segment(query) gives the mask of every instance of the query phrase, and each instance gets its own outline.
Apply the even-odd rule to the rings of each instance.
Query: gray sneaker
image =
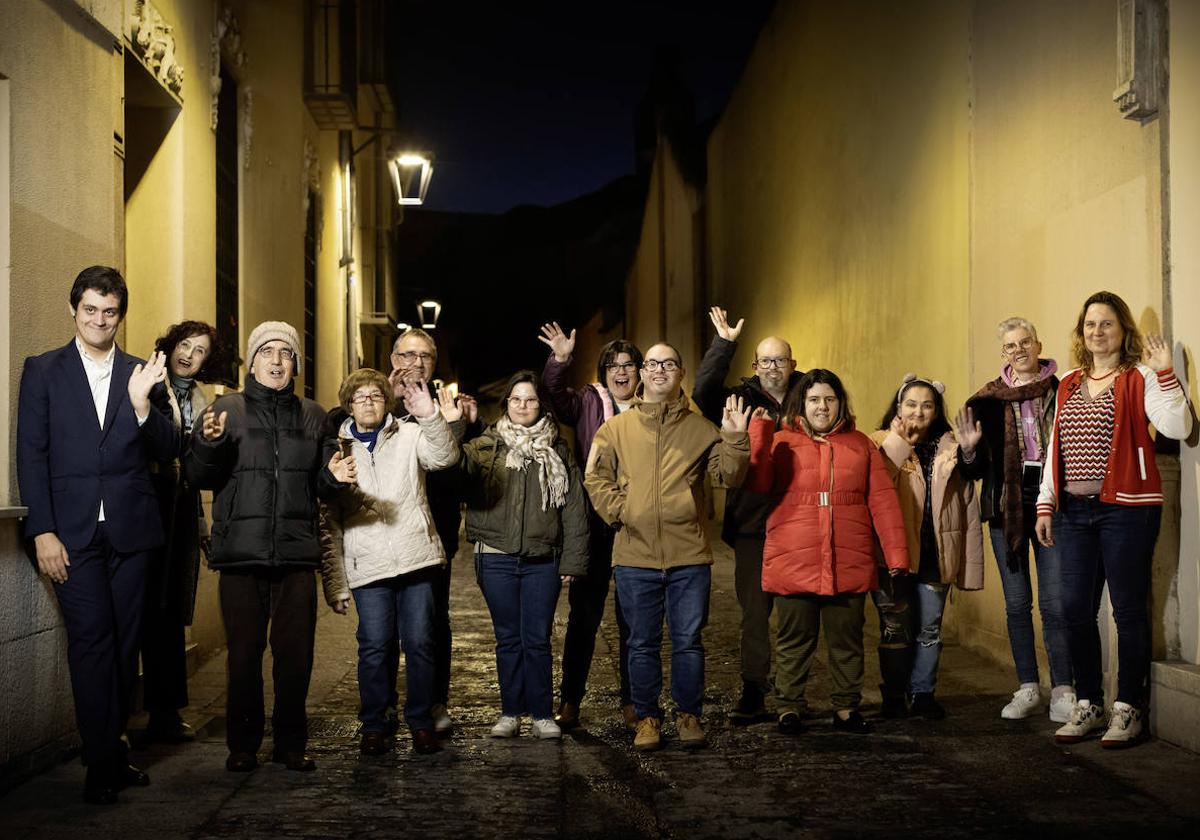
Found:
[[[1071,744],[1080,742],[1093,733],[1105,727],[1106,722],[1103,708],[1093,704],[1083,705],[1083,701],[1078,701],[1072,711],[1071,719],[1056,731],[1055,736],[1056,743]]]

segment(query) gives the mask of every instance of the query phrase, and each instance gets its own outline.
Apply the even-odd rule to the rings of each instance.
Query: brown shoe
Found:
[[[579,705],[564,701],[560,705],[554,717],[555,721],[562,730],[569,730],[578,727],[580,723],[579,712]]]
[[[681,747],[687,749],[694,749],[706,747],[706,737],[697,716],[689,713],[678,713],[677,718],[677,727]]]
[[[374,756],[386,754],[390,749],[389,738],[386,732],[380,731],[369,731],[362,733],[360,744],[360,752],[365,755],[372,755]]]
[[[639,720],[633,704],[624,704],[621,708],[623,718],[626,727],[632,730],[637,730],[639,725]]]
[[[420,754],[430,754],[435,753],[441,750],[442,746],[433,729],[418,729],[413,732],[412,737],[413,750]]]
[[[658,750],[661,746],[661,723],[657,717],[647,717],[638,721],[633,746],[635,750],[644,751]]]

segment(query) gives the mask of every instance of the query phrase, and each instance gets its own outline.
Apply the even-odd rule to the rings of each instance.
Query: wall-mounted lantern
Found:
[[[391,174],[399,205],[420,205],[424,203],[433,169],[431,156],[425,153],[405,152],[391,154],[388,158],[388,167]]]
[[[420,317],[420,321],[422,329],[435,329],[442,307],[441,303],[435,300],[423,300],[418,306]]]
[[[412,328],[410,324],[405,322],[396,322],[396,329],[402,333],[406,332]]]

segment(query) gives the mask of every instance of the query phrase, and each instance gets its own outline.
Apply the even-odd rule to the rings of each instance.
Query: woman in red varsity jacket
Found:
[[[1178,439],[1187,437],[1193,425],[1186,395],[1173,371],[1170,347],[1158,336],[1141,337],[1127,304],[1112,292],[1097,292],[1085,301],[1073,334],[1072,349],[1077,368],[1063,375],[1057,394],[1057,411],[1037,506],[1036,534],[1043,545],[1058,545],[1061,567],[1063,608],[1078,698],[1070,720],[1055,732],[1058,743],[1075,743],[1105,728],[1100,638],[1097,621],[1101,592],[1106,581],[1118,634],[1118,690],[1100,746],[1108,748],[1131,746],[1141,738],[1151,644],[1147,608],[1153,550],[1159,529],[1163,499],[1149,425],[1159,434]]]

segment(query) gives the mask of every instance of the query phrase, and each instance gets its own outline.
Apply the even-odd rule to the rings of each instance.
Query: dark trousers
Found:
[[[1117,700],[1139,708],[1146,702],[1151,646],[1148,610],[1152,558],[1161,520],[1161,506],[1127,506],[1105,503],[1094,497],[1080,498],[1061,493],[1061,510],[1054,516],[1053,537],[1061,558],[1063,613],[1078,697],[1099,705],[1104,703],[1101,648],[1097,619],[1103,589],[1106,581],[1118,637]]]
[[[887,569],[880,567],[878,575],[879,587],[870,593],[879,615],[880,635],[878,654],[881,677],[880,691],[885,700],[904,699],[907,694],[913,667],[915,635],[914,624],[916,620],[914,610],[916,577],[907,573],[891,578]]]
[[[769,623],[775,596],[762,590],[762,562],[765,538],[738,536],[734,543],[734,571],[736,596],[741,610],[740,640],[741,674],[744,682],[754,686],[765,695],[770,693],[770,674],[772,651]]]
[[[262,659],[268,640],[272,651],[275,698],[272,720],[275,751],[279,753],[304,750],[307,739],[306,699],[312,670],[316,615],[316,585],[313,570],[256,569],[247,571],[222,571],[218,588],[228,648],[227,744],[231,752],[257,752],[262,743],[265,723],[262,672]]]
[[[777,596],[775,603],[778,624],[777,639],[778,652],[776,682],[779,712],[803,713],[807,708],[805,690],[821,628],[824,628],[828,653],[827,662],[831,687],[831,701],[835,710],[856,708],[860,705],[864,673],[864,651],[863,634],[865,594],[843,593],[835,596],[808,594]]]
[[[568,591],[569,613],[563,649],[560,695],[561,701],[579,705],[586,694],[586,685],[594,655],[596,636],[602,621],[612,575],[612,551],[615,532],[606,525],[593,523],[590,542],[589,568],[587,576],[572,582]],[[614,591],[615,610],[619,640],[619,657],[620,698],[622,705],[631,704],[628,663],[628,647],[629,627],[622,613],[619,597]]]
[[[187,670],[185,643],[183,587],[179,577],[181,573],[175,558],[164,551],[155,555],[148,569],[141,637],[141,651],[143,674],[143,705],[152,716],[176,716],[178,710],[188,705]]]
[[[125,753],[123,738],[137,675],[137,659],[146,567],[155,552],[118,553],[109,543],[105,524],[100,522],[89,546],[69,552],[68,581],[54,585],[67,633],[68,662],[84,764],[99,767],[119,761]]]

